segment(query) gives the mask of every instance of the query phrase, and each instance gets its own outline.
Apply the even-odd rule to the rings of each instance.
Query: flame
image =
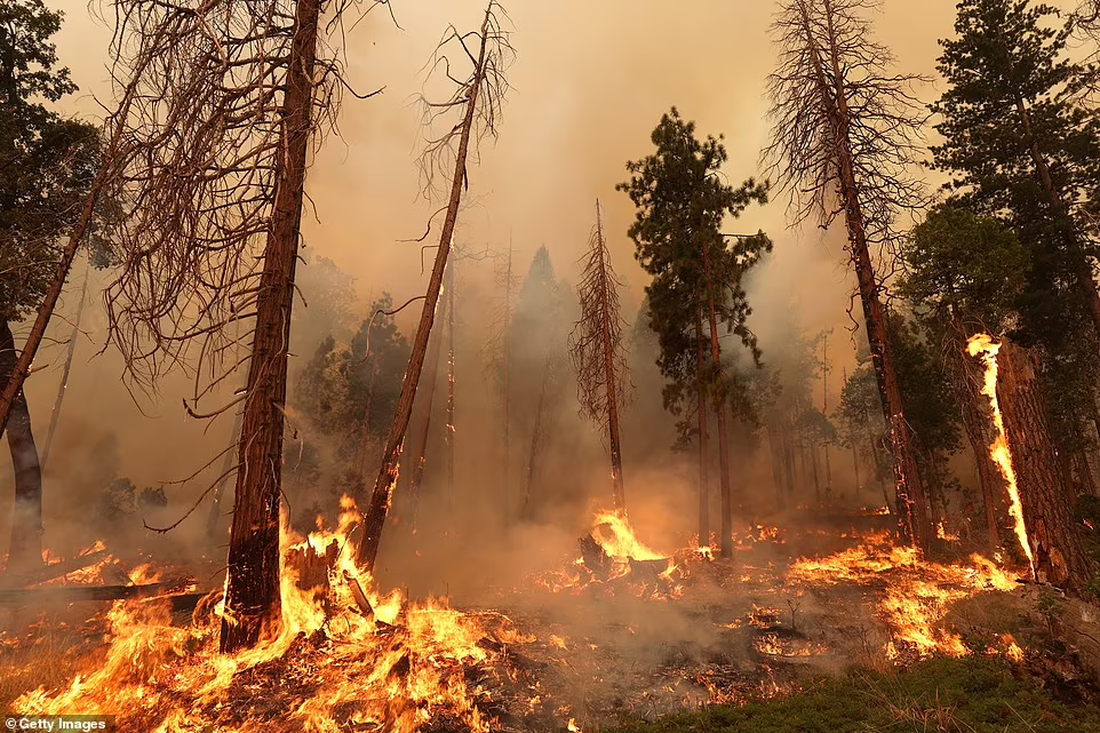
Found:
[[[1011,451],[1008,445],[1003,419],[996,390],[998,375],[997,355],[1002,345],[994,342],[988,334],[975,334],[968,343],[968,351],[971,356],[980,356],[985,366],[984,381],[981,393],[989,398],[994,420],[997,436],[990,448],[990,456],[998,466],[1005,479],[1010,499],[1010,513],[1014,520],[1014,530],[1018,540],[1030,565],[1034,568],[1034,559],[1027,534],[1015,471],[1013,466]]]
[[[660,554],[645,545],[636,538],[634,531],[624,514],[614,511],[604,511],[596,513],[593,536],[610,557],[619,559],[650,560],[666,559],[667,555]]]

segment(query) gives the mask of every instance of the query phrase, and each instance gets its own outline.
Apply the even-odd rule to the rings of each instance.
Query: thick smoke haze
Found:
[[[623,316],[634,321],[646,282],[626,233],[634,212],[627,197],[613,188],[627,177],[624,163],[650,153],[649,133],[673,104],[704,134],[723,134],[730,158],[725,170],[732,183],[761,175],[758,158],[769,137],[764,83],[776,60],[768,30],[774,5],[767,2],[708,0],[678,3],[625,0],[538,2],[519,0],[506,5],[514,26],[515,61],[498,139],[481,144],[455,240],[467,249],[503,252],[512,242],[517,275],[522,279],[537,248],[547,246],[558,278],[573,286],[599,197],[614,263],[627,289],[623,296]],[[327,258],[354,277],[358,302],[349,305],[355,328],[364,317],[371,298],[386,291],[398,304],[425,290],[420,245],[401,241],[419,237],[437,204],[420,198],[421,180],[415,161],[423,136],[415,95],[425,90],[424,66],[449,23],[462,30],[477,28],[484,8],[480,0],[395,0],[393,8],[400,30],[380,6],[346,35],[346,77],[359,94],[385,87],[383,94],[362,102],[346,94],[338,128],[312,160],[303,233],[308,263]],[[67,530],[96,499],[105,472],[130,477],[139,489],[185,478],[228,445],[232,416],[207,424],[188,418],[181,403],[190,386],[182,374],[163,381],[157,394],[131,397],[124,383],[120,358],[110,349],[100,355],[106,320],[97,288],[93,288],[45,487],[46,545],[63,552]],[[767,361],[769,347],[784,340],[791,312],[809,334],[832,328],[830,404],[838,400],[841,370],[854,366],[848,311],[853,284],[842,259],[843,232],[787,228],[782,196],[765,207],[750,207],[733,231],[767,231],[776,249],[751,277],[749,326],[758,334]],[[463,263],[460,279],[459,482],[468,501],[454,520],[493,515],[495,414],[480,355],[494,298],[492,261]],[[99,120],[111,94],[105,67],[111,29],[93,15],[111,16],[109,5],[72,0],[47,0],[67,15],[57,39],[59,58],[82,91],[60,105],[64,112]],[[902,70],[933,75],[938,38],[951,35],[955,2],[889,0],[875,19],[879,39],[894,50]],[[663,469],[627,467],[627,490],[640,531],[690,533],[694,522],[693,471],[674,464]],[[577,496],[602,499],[607,473],[598,434],[577,418],[571,383],[563,392],[571,398],[555,408],[560,430],[576,432],[549,457],[557,481],[568,475]],[[83,272],[75,273],[50,331],[55,343],[44,348],[26,388],[39,444],[43,445]],[[315,347],[326,328],[299,300],[294,344]],[[209,481],[164,487],[176,514],[189,506]],[[517,538],[528,549],[569,546],[575,532]],[[416,538],[396,531],[382,561],[418,544]],[[205,505],[179,531],[179,544],[201,530]],[[439,577],[429,569],[402,581],[432,587]],[[397,323],[410,337],[418,307],[402,312]],[[586,509],[580,505],[560,510],[570,522],[583,521]],[[749,474],[752,481],[768,479],[766,459]],[[0,485],[10,487],[10,468],[4,451]],[[291,390],[295,371],[313,354],[293,354]],[[518,435],[513,450],[522,452],[529,436]],[[6,533],[7,507],[0,512],[0,533]],[[107,275],[95,273],[91,284],[102,286]],[[446,532],[429,524],[420,534]],[[929,100],[939,93],[931,86],[922,93]],[[483,570],[471,565],[470,579]]]

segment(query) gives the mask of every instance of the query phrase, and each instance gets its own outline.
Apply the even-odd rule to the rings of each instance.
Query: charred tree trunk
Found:
[[[535,419],[526,469],[521,514],[523,518],[529,520],[533,517],[534,511],[533,485],[535,481],[538,463],[545,436],[544,423],[544,415],[546,407],[546,398],[552,371],[552,355],[547,356],[536,406]]]
[[[380,466],[364,519],[364,528],[357,550],[357,560],[369,573],[373,570],[385,522],[398,476],[400,456],[426,354],[428,340],[432,326],[461,200],[470,140],[474,127],[479,95],[486,73],[486,51],[489,41],[490,5],[486,12],[480,34],[480,45],[473,78],[467,90],[465,114],[460,129],[449,201],[434,264],[393,424],[387,439]]]
[[[960,400],[962,406],[964,427],[975,457],[987,529],[986,540],[990,549],[1000,546],[1000,523],[998,507],[1005,492],[1004,478],[994,462],[990,452],[995,437],[992,428],[992,415],[987,398],[981,394],[982,374],[975,359],[966,355],[964,345],[955,345],[961,362],[959,380],[962,384]],[[956,330],[961,337],[964,333],[956,315]]]
[[[88,279],[88,271],[86,271],[81,291],[81,295],[68,346],[65,364],[52,411],[45,445],[41,457],[41,471],[44,473],[48,461],[59,420],[62,405],[67,387],[79,334],[80,325],[86,298]]]
[[[431,337],[427,356],[426,383],[421,394],[421,410],[423,417],[420,424],[420,429],[409,455],[413,458],[409,483],[409,499],[412,505],[412,521],[415,528],[419,513],[420,493],[426,461],[426,451],[430,433],[430,428],[434,402],[434,395],[439,377],[442,347],[444,336],[443,329],[439,329]]]
[[[822,506],[822,497],[819,477],[816,444],[812,437],[809,441],[809,453],[812,470],[815,492],[815,496],[818,506]]]
[[[1038,363],[1036,355],[1005,340],[996,356],[998,368],[997,397],[1003,419],[1006,437],[1016,475],[1025,526],[1037,574],[1037,580],[1049,582],[1079,592],[1091,576],[1088,559],[1076,530],[1072,507],[1067,489],[1067,478],[1050,434],[1046,405],[1038,376]]]
[[[230,447],[227,451],[221,469],[221,473],[213,492],[212,503],[208,517],[206,531],[207,537],[213,540],[217,534],[217,525],[222,514],[221,510],[225,487],[233,470],[233,462],[237,455],[235,448],[239,445],[242,425],[243,412],[238,412],[231,433]]]
[[[712,376],[716,383],[716,396],[714,408],[717,414],[721,504],[721,554],[729,559],[733,553],[733,502],[731,492],[728,435],[726,417],[724,406],[725,401],[717,384],[721,374],[721,361],[718,328],[708,243],[703,245],[704,276],[706,280],[708,312],[711,344],[710,349],[713,369]]]
[[[239,460],[229,552],[225,604],[227,614],[221,626],[220,647],[223,654],[257,643],[264,628],[280,616],[280,541],[279,514],[281,491],[283,424],[290,325],[311,120],[320,0],[298,0],[282,113],[282,153],[278,159],[274,206],[265,248],[263,269],[256,297],[256,319],[242,424]]]
[[[43,564],[42,553],[42,479],[40,466],[31,426],[31,419],[25,395],[20,388],[12,405],[7,430],[7,436],[14,471],[15,491],[7,569],[8,574],[25,572]],[[0,378],[10,375],[16,361],[13,335],[7,320],[0,323]]]
[[[697,359],[697,416],[699,437],[698,442],[699,477],[699,546],[709,547],[710,541],[709,459],[707,450],[708,436],[707,403],[705,386],[701,377],[704,367],[704,352],[701,307],[697,311],[696,335]]]

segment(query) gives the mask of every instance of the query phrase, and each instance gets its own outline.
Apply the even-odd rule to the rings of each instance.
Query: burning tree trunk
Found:
[[[964,427],[975,457],[987,529],[986,540],[990,549],[1000,546],[1000,524],[998,508],[1001,498],[1004,494],[1004,480],[990,454],[989,446],[993,445],[994,437],[988,400],[982,393],[983,377],[976,361],[966,355],[961,343],[956,342],[951,345],[957,350],[959,367],[955,380],[959,387]],[[960,338],[965,336],[957,314],[954,319],[956,333]]]
[[[228,613],[221,626],[220,648],[223,653],[257,643],[263,627],[278,617],[280,609],[279,566],[279,512],[281,496],[283,425],[291,315],[311,121],[320,0],[298,0],[283,109],[282,150],[276,174],[276,191],[256,304],[256,320],[241,428],[239,462],[242,467],[237,474],[228,558],[225,606]]]
[[[822,0],[812,5],[808,0],[786,0],[774,26],[781,42],[780,68],[769,78],[775,141],[766,153],[793,196],[804,202],[798,210],[800,221],[816,211],[825,226],[843,212],[847,229],[850,260],[858,280],[858,288],[885,418],[891,437],[897,507],[901,532],[920,550],[927,550],[932,536],[927,501],[918,472],[914,439],[906,420],[879,285],[869,249],[872,241],[886,242],[891,236],[893,214],[921,200],[918,184],[904,177],[900,171],[910,162],[925,114],[904,87],[917,77],[890,74],[885,68],[891,57],[889,51],[871,41],[869,24],[857,14],[864,4],[850,0]]]
[[[408,488],[410,493],[409,498],[412,503],[413,521],[415,527],[419,512],[420,493],[426,460],[426,452],[434,403],[434,395],[439,376],[443,336],[443,330],[439,329],[432,336],[427,356],[427,366],[425,390],[421,396],[423,417],[418,435],[410,453],[413,460]]]
[[[620,445],[619,412],[625,403],[626,361],[622,338],[623,319],[620,314],[618,290],[621,285],[615,275],[603,233],[600,206],[596,201],[596,225],[589,242],[589,251],[578,291],[582,314],[570,337],[570,348],[578,379],[578,398],[585,415],[601,426],[609,440],[613,502],[616,510],[625,514],[625,502]]]
[[[431,161],[433,156],[450,149],[457,138],[457,148],[446,215],[427,291],[393,425],[387,439],[365,517],[363,532],[357,550],[358,560],[368,572],[373,570],[384,525],[397,479],[400,456],[426,354],[427,344],[432,326],[462,195],[471,138],[480,133],[475,128],[478,121],[485,126],[480,134],[494,134],[496,115],[506,83],[504,78],[505,56],[511,49],[497,19],[498,2],[490,0],[479,33],[479,50],[470,76],[462,83],[448,102],[430,107],[436,109],[465,108],[462,123],[452,127],[443,137],[431,142],[425,153],[425,160]],[[441,46],[453,40],[465,47],[466,35],[461,36],[453,29],[443,39]]]
[[[7,436],[14,471],[15,485],[15,497],[7,569],[8,573],[21,573],[42,564],[42,482],[40,465],[31,427],[31,420],[27,402],[21,388],[12,404],[7,430]],[[13,334],[7,321],[0,322],[0,378],[10,376],[16,360]]]
[[[89,269],[85,274],[81,294],[68,345],[66,359],[51,415],[46,441],[41,457],[41,471],[44,473],[48,461],[60,416],[61,408],[67,387],[78,338],[80,325],[86,298]]]
[[[1039,364],[1036,354],[1007,341],[995,345],[988,336],[980,335],[970,341],[970,354],[981,353],[986,364],[985,393],[990,399],[999,438],[990,448],[1005,476],[1019,541],[1039,580],[1059,585],[1080,593],[1091,576],[1089,563],[1076,530],[1067,484],[1068,479],[1050,434],[1046,405],[1038,375]]]
[[[709,462],[707,446],[709,436],[708,431],[706,390],[702,377],[704,366],[704,354],[701,306],[697,309],[696,332],[697,370],[696,401],[698,429],[699,491],[699,545],[704,548],[710,545],[709,504]]]

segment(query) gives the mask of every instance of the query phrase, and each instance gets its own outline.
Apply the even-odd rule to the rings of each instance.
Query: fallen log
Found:
[[[0,589],[16,589],[39,584],[83,569],[105,559],[109,556],[109,550],[105,549],[41,567],[31,571],[15,574],[0,576]]]
[[[40,588],[0,589],[0,605],[12,606],[35,605],[42,605],[50,603],[69,603],[85,601],[109,601],[153,597],[162,594],[172,588],[163,583],[152,583],[143,585],[85,586],[69,586]]]

